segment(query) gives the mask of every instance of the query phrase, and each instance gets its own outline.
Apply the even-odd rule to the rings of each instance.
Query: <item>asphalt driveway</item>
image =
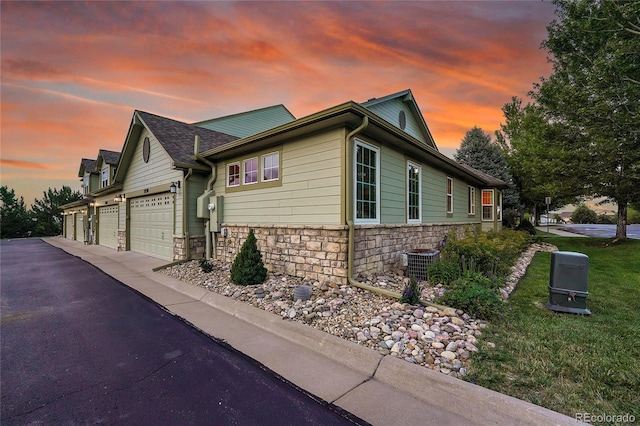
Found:
[[[39,240],[8,240],[0,243],[1,319],[1,420],[2,425],[23,424],[207,424],[343,424],[364,423],[359,419],[298,389],[253,360],[193,328],[158,305],[87,263]]]

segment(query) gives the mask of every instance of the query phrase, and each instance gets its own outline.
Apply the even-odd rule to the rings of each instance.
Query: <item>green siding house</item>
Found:
[[[232,261],[250,230],[254,229],[268,269],[317,280],[347,283],[357,274],[401,268],[402,254],[417,249],[438,248],[448,232],[462,234],[474,229],[501,229],[501,190],[507,186],[504,182],[460,164],[440,153],[410,89],[361,103],[350,101],[296,120],[282,105],[189,124],[135,110],[113,178],[98,189],[89,192],[97,224],[94,242],[121,250],[131,250],[170,260],[207,256]]]

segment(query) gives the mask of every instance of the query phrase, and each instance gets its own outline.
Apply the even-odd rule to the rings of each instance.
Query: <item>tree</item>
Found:
[[[267,270],[264,266],[262,260],[262,256],[257,247],[257,241],[253,229],[250,228],[248,236],[243,244],[232,265],[230,272],[230,280],[236,284],[243,285],[250,285],[262,283],[266,278],[267,274]]]
[[[616,239],[626,239],[627,207],[629,203],[640,199],[640,133],[638,126],[640,119],[640,58],[640,2],[611,0],[555,0],[557,18],[548,26],[548,38],[542,45],[550,55],[549,60],[553,66],[553,74],[535,86],[531,94],[542,108],[548,122],[561,128],[564,137],[548,141],[563,154],[564,169],[579,173],[583,181],[573,180],[576,195],[603,196],[618,205]]]
[[[30,226],[29,216],[22,196],[18,200],[13,189],[9,190],[7,186],[2,186],[0,189],[0,238],[16,238],[29,236]]]
[[[63,219],[61,213],[60,206],[76,201],[82,198],[82,194],[78,191],[73,192],[69,186],[63,186],[60,190],[48,188],[48,191],[43,192],[43,196],[42,200],[36,199],[31,210],[34,219],[36,219],[35,226],[36,235],[41,236],[50,236],[62,234],[62,223]]]
[[[481,128],[474,126],[471,130],[467,131],[461,142],[461,145],[454,155],[454,159],[462,164],[464,164],[502,180],[511,187],[503,191],[503,209],[506,211],[510,209],[520,210],[520,197],[517,189],[514,184],[509,165],[504,153],[501,148],[497,143],[493,143],[490,135],[484,132]],[[502,216],[506,218],[507,214]]]
[[[546,210],[545,197],[551,197],[551,210],[577,201],[575,186],[584,179],[576,170],[567,170],[564,165],[564,152],[548,141],[563,137],[562,127],[549,123],[540,107],[532,104],[522,105],[522,100],[514,96],[510,103],[505,104],[502,109],[506,122],[501,125],[501,130],[496,132],[496,138],[505,153],[508,162],[513,175],[513,181],[520,194],[520,200],[525,209],[534,213],[534,222],[538,225],[540,214]]]
[[[571,219],[572,223],[577,224],[593,224],[598,223],[598,217],[597,213],[585,205],[581,203],[571,215]]]

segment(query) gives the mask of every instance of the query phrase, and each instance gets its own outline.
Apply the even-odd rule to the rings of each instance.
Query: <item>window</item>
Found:
[[[258,182],[258,161],[257,156],[243,161],[243,167],[244,171],[243,184],[253,184]]]
[[[109,169],[107,168],[105,169],[103,169],[101,173],[101,188],[104,188],[108,186],[109,182]]]
[[[482,220],[489,221],[493,220],[493,190],[482,190]]]
[[[89,193],[89,176],[85,176],[83,179],[83,194],[85,194],[85,195]]]
[[[262,181],[270,181],[279,179],[279,155],[278,151],[273,153],[267,154],[262,156]]]
[[[407,219],[408,223],[421,223],[421,166],[411,162],[407,162]]]
[[[379,154],[379,149],[356,140],[355,147],[355,165],[354,169],[355,175],[355,219],[356,223],[379,223]]]
[[[497,219],[498,221],[502,221],[502,193],[500,192],[498,192],[497,197]]]
[[[235,187],[240,185],[240,165],[237,161],[236,163],[232,163],[227,165],[227,187]]]
[[[447,177],[446,192],[446,201],[447,213],[453,213],[453,179],[449,177]]]
[[[475,215],[475,188],[471,186],[468,186],[468,215]]]

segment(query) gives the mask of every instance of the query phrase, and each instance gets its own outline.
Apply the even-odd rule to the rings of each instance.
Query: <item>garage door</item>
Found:
[[[73,239],[74,233],[73,226],[74,222],[73,221],[74,215],[70,214],[65,216],[65,237],[71,239]]]
[[[131,250],[167,260],[173,260],[173,216],[174,212],[173,197],[170,193],[164,193],[145,197],[132,199],[130,202],[130,244]]]
[[[117,250],[118,211],[118,206],[105,206],[99,208],[98,225],[98,239],[99,245],[106,246]]]
[[[75,236],[76,240],[80,241],[84,241],[84,224],[85,216],[81,214],[76,214],[76,234]]]

